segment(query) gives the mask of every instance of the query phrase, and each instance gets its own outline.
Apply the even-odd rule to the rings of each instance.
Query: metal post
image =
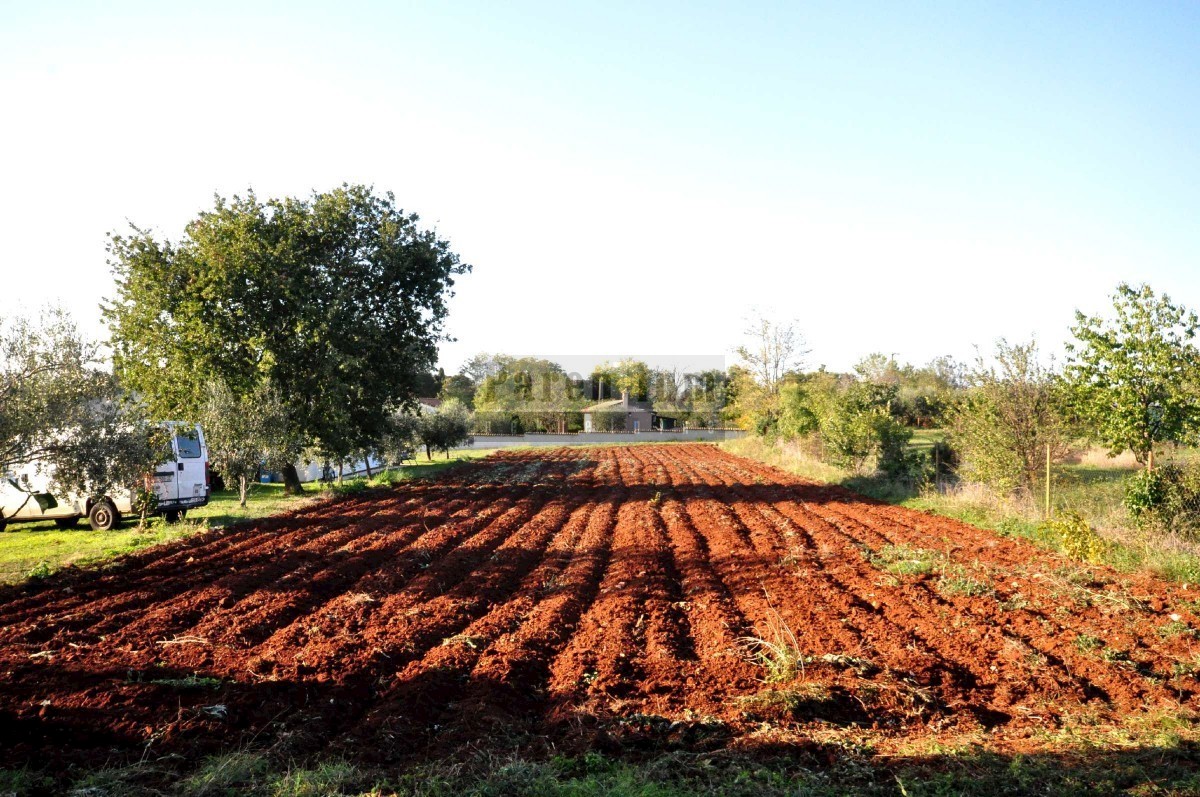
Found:
[[[1045,516],[1048,520],[1050,516],[1051,486],[1051,447],[1049,443],[1046,446],[1046,472],[1045,495]]]

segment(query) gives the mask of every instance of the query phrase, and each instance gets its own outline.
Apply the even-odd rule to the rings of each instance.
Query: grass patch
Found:
[[[886,572],[903,577],[909,577],[929,574],[933,572],[939,556],[938,552],[902,545],[888,545],[881,548],[869,558],[872,565]]]
[[[966,794],[993,797],[1004,795],[1153,795],[1180,797],[1200,790],[1200,752],[1194,742],[1179,739],[1179,728],[1144,729],[1161,741],[1101,748],[1088,745],[1046,753],[1004,754],[979,749],[975,745],[935,744],[903,756],[874,757],[869,749],[832,743],[811,743],[784,754],[749,756],[737,753],[661,753],[628,760],[594,752],[541,759],[481,752],[464,759],[449,759],[392,771],[362,768],[340,760],[310,762],[302,766],[243,751],[209,759],[182,776],[150,761],[122,769],[104,770],[56,785],[44,776],[21,770],[0,772],[0,793],[101,795],[166,794],[181,796],[248,795],[252,797],[315,797],[319,795],[372,795],[376,797],[599,797],[772,797],[795,796],[929,797]],[[820,695],[764,694],[764,703],[789,711]]]
[[[126,517],[119,528],[108,532],[94,532],[82,521],[77,528],[61,530],[51,521],[11,524],[0,535],[0,584],[45,578],[67,566],[88,566],[210,529],[281,513],[298,508],[322,496],[322,485],[306,484],[306,493],[299,496],[284,496],[283,484],[253,484],[245,507],[239,506],[239,496],[235,490],[216,491],[206,506],[189,510],[185,522],[168,525],[162,517],[149,518],[145,528],[138,528],[136,518]],[[393,486],[409,480],[435,477],[449,468],[491,454],[495,449],[457,451],[450,460],[421,461],[375,474],[371,480],[355,478],[328,492],[347,493],[374,487]]]

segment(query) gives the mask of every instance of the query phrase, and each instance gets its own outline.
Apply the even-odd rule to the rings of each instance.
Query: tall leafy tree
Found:
[[[358,184],[306,197],[261,201],[253,194],[217,202],[191,222],[178,242],[159,241],[143,229],[110,236],[110,260],[117,282],[117,296],[103,307],[111,333],[115,371],[161,417],[194,417],[202,405],[206,383],[221,382],[239,399],[265,385],[272,387],[286,404],[294,438],[330,457],[339,459],[372,446],[385,434],[394,408],[412,403],[435,362],[455,277],[470,270],[435,232],[419,226],[419,217],[398,208],[391,193],[381,196]],[[290,465],[282,471],[291,490],[300,489],[295,467]]]
[[[1196,314],[1145,284],[1135,287],[1122,282],[1113,297],[1114,316],[1108,319],[1076,312],[1076,324],[1072,329],[1074,340],[1067,344],[1068,358],[1065,370],[1072,409],[1093,438],[1107,446],[1113,455],[1131,449],[1138,461],[1152,468],[1155,447],[1165,442],[1183,442],[1200,427],[1200,405],[1195,384],[1200,370],[1200,351],[1194,343],[1200,323]]]

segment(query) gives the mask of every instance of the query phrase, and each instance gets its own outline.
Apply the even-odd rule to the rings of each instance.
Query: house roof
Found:
[[[622,406],[622,399],[614,399],[605,401],[586,407],[582,411],[585,413],[591,412],[614,411],[618,409]]]
[[[638,402],[631,400],[627,401],[623,399],[614,399],[603,401],[585,408],[581,411],[585,413],[598,412],[616,412],[620,411],[635,412],[651,412],[652,409],[649,404]]]

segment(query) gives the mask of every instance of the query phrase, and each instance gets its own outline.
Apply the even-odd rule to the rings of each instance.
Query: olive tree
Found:
[[[199,416],[205,434],[211,465],[227,483],[237,485],[240,506],[245,507],[250,485],[261,468],[276,469],[295,462],[301,452],[301,447],[294,435],[286,407],[276,391],[268,385],[260,385],[250,395],[238,397],[224,383],[215,382],[208,384],[205,400]]]
[[[86,340],[66,311],[49,308],[36,320],[17,316],[0,325],[0,473],[21,465],[30,465],[40,472],[50,474],[55,491],[99,497],[116,488],[135,488],[164,456],[167,433],[147,419],[144,407],[118,384],[112,373],[104,369],[97,345]]]
[[[438,410],[421,416],[417,432],[418,438],[426,450],[427,458],[432,460],[432,451],[441,450],[449,457],[450,449],[471,441],[471,415],[464,405],[455,400],[449,400],[442,403]]]

